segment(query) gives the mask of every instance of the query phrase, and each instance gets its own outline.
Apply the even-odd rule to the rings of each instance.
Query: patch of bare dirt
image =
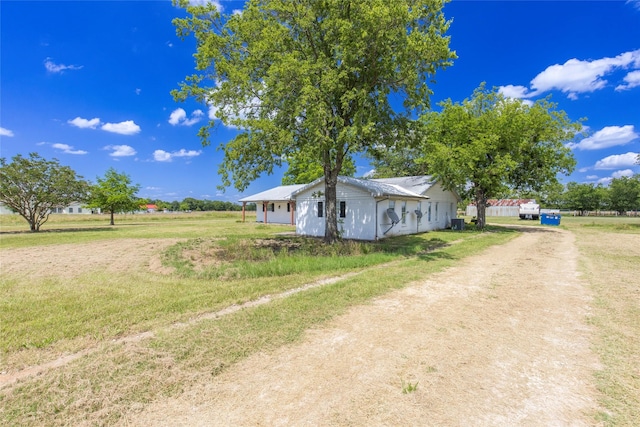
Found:
[[[105,269],[110,272],[119,272],[133,270],[145,266],[156,272],[168,274],[171,270],[161,265],[160,258],[160,253],[170,245],[177,243],[181,239],[110,239],[110,240],[82,243],[60,244],[23,248],[7,249],[0,252],[0,270],[4,274],[27,278],[52,276],[66,278],[72,278],[95,269]]]
[[[303,342],[251,357],[212,379],[206,379],[180,396],[150,404],[140,413],[126,415],[121,421],[124,425],[221,426],[363,426],[367,425],[474,426],[593,426],[592,414],[597,408],[592,372],[598,368],[597,360],[590,350],[590,329],[585,322],[590,310],[590,294],[577,273],[578,255],[571,232],[548,229],[544,232],[528,232],[507,244],[467,259],[458,266],[427,278],[423,282],[377,299],[370,305],[356,307],[324,328],[310,331]]]

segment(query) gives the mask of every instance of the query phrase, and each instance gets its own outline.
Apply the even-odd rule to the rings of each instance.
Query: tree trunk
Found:
[[[483,230],[486,224],[486,211],[487,201],[486,194],[482,188],[476,188],[475,195],[475,199],[477,210],[477,218],[476,226],[478,230]]]
[[[324,239],[325,243],[335,243],[339,238],[337,224],[337,215],[336,211],[337,197],[337,172],[335,173],[331,173],[325,174],[325,197],[326,211],[325,234]]]
[[[114,212],[112,209],[110,212],[110,225],[114,226]]]

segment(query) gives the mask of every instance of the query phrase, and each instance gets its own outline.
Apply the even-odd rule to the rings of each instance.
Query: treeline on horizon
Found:
[[[167,210],[172,211],[194,212],[201,211],[241,211],[242,207],[240,204],[228,201],[206,200],[200,200],[193,198],[186,198],[181,201],[173,201],[169,202],[158,199],[146,199],[140,204],[152,204],[156,205],[159,211]],[[247,204],[245,210],[250,211],[256,211],[256,205],[252,203],[253,204]]]

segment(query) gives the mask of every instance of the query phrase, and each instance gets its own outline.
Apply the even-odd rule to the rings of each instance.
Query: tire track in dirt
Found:
[[[323,328],[309,331],[302,343],[286,346],[274,352],[257,354],[234,366],[219,376],[188,389],[182,396],[151,403],[141,413],[125,414],[122,425],[255,426],[304,425],[325,426],[370,425],[585,426],[594,424],[592,415],[597,408],[592,372],[598,368],[597,359],[589,350],[590,330],[585,321],[589,313],[590,293],[577,274],[578,253],[571,232],[554,229],[532,228],[513,241],[463,260],[460,265],[429,277],[422,283],[389,294],[367,305],[356,307]]]

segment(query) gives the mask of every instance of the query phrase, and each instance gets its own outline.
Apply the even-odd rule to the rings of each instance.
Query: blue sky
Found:
[[[92,182],[110,167],[127,174],[142,187],[139,196],[168,201],[189,198],[236,201],[242,196],[232,187],[220,193],[217,171],[222,156],[216,147],[234,137],[234,130],[220,126],[212,135],[211,146],[202,147],[196,133],[209,115],[208,107],[191,100],[177,104],[169,94],[194,68],[194,40],[179,41],[170,20],[184,13],[166,1],[41,1],[0,1],[0,156],[7,158],[36,151],[45,158],[55,158]],[[437,72],[432,105],[447,98],[461,102],[482,82],[502,88],[506,95],[534,101],[548,95],[574,120],[587,117],[588,135],[571,145],[578,164],[575,172],[562,181],[606,183],[612,178],[640,173],[640,167],[633,162],[640,149],[640,1],[453,1],[444,8],[447,19],[454,19],[449,32],[452,48],[459,55],[453,66]],[[253,194],[280,184],[283,170],[255,181],[243,195]],[[242,1],[217,1],[227,14],[242,8]],[[357,159],[358,176],[371,170],[366,160]]]

